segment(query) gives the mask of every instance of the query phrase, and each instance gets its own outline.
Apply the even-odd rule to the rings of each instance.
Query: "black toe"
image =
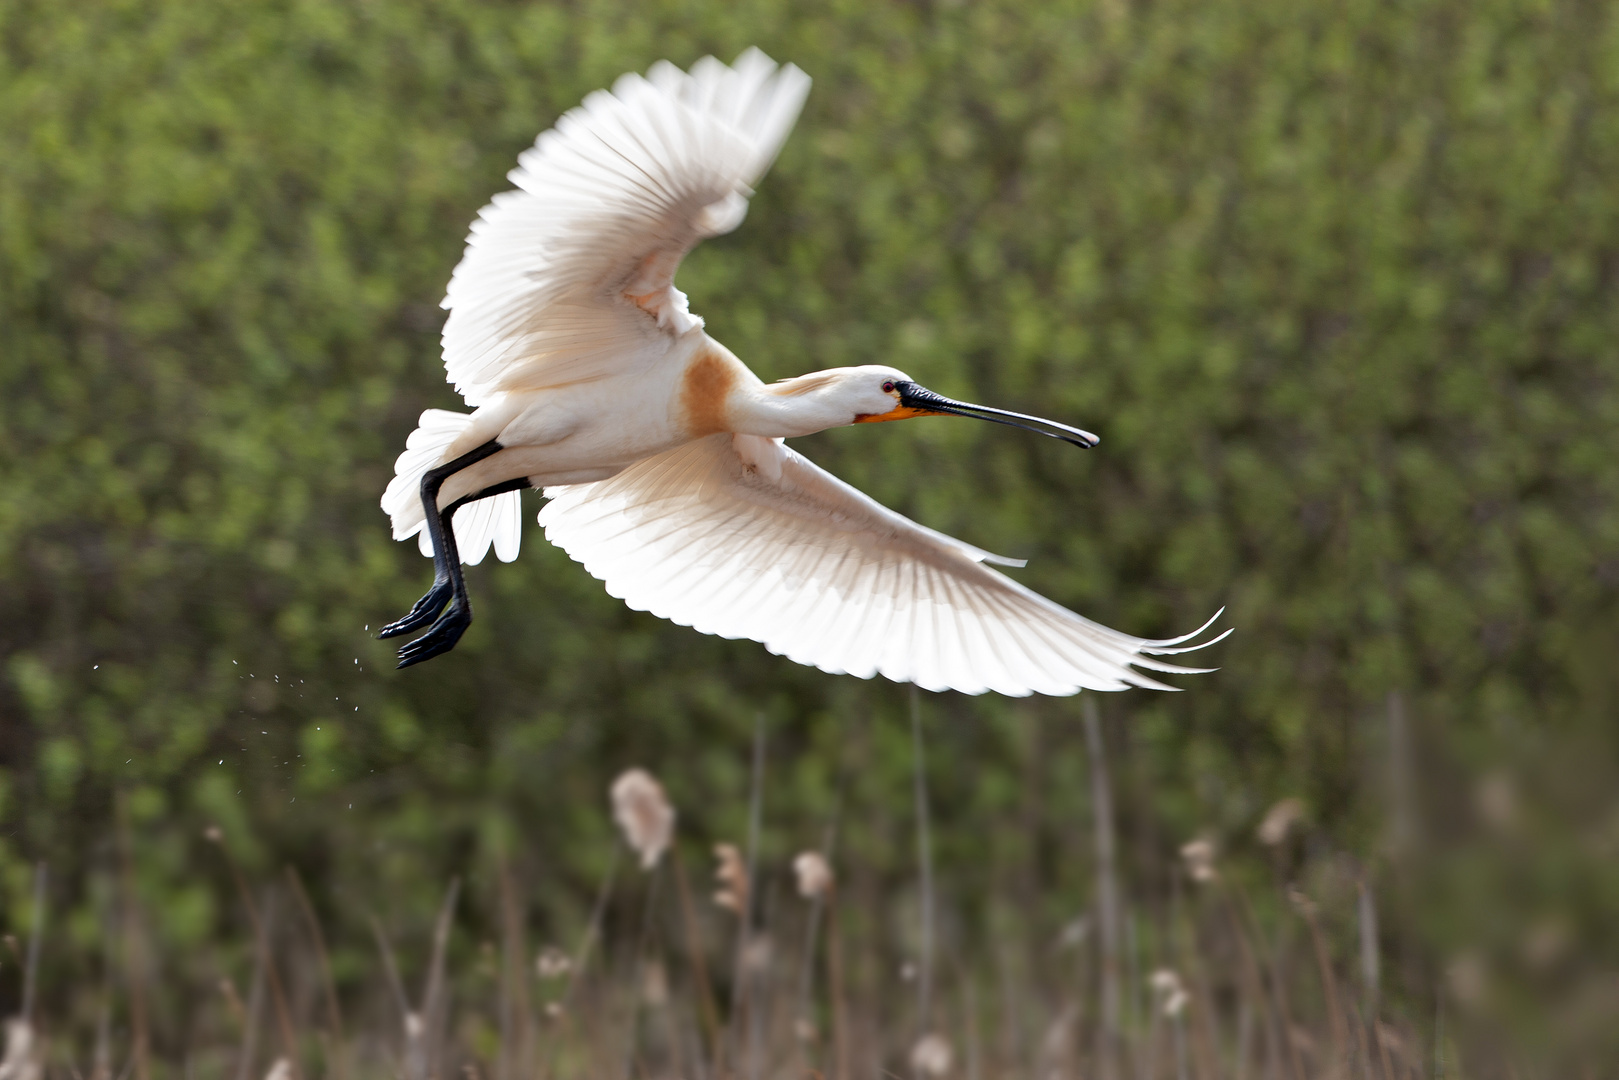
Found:
[[[383,628],[377,636],[381,639],[387,639],[414,631],[433,622],[454,594],[452,584],[448,579],[441,581],[436,580],[430,590],[419,599],[407,615]]]
[[[440,617],[426,634],[399,649],[399,668],[404,668],[427,660],[453,649],[472,621],[471,611],[459,606],[453,606]]]

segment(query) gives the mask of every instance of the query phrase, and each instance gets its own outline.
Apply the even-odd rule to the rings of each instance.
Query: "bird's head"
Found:
[[[1037,417],[954,400],[924,388],[904,372],[881,364],[825,370],[775,383],[768,389],[773,396],[798,399],[797,404],[803,409],[826,414],[817,420],[817,428],[859,423],[884,422],[922,416],[962,416],[1011,425],[1059,439],[1085,449],[1097,444],[1098,438],[1089,432]]]
[[[1099,442],[1098,437],[1086,431],[1034,416],[959,401],[945,397],[918,384],[903,372],[882,365],[851,369],[861,374],[868,386],[869,407],[858,411],[853,421],[857,423],[884,422],[922,416],[962,416],[1015,426],[1064,441],[1083,448],[1090,448]]]

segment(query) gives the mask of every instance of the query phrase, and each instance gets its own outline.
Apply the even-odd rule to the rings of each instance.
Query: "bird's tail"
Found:
[[[395,462],[395,476],[382,496],[381,507],[390,516],[396,541],[418,535],[420,551],[430,558],[433,553],[419,492],[424,473],[445,461],[446,452],[472,421],[472,415],[432,409],[422,412],[417,429],[408,437],[406,449]],[[461,562],[472,566],[481,562],[492,544],[499,560],[510,563],[518,555],[521,537],[521,492],[513,491],[467,504],[453,517],[454,531]]]

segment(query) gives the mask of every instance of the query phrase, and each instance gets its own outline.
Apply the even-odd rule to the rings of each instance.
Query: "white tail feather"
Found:
[[[431,408],[420,415],[418,428],[407,438],[407,448],[395,462],[396,474],[382,497],[381,508],[391,516],[395,540],[417,536],[421,553],[430,558],[433,554],[420,499],[421,480],[426,471],[442,463],[447,450],[471,423],[472,416]],[[514,560],[519,553],[522,527],[521,492],[513,491],[465,505],[454,517],[455,538],[462,564],[478,565],[493,545],[497,558],[506,563]]]

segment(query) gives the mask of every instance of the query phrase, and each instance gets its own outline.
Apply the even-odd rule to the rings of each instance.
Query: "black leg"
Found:
[[[403,668],[432,658],[454,648],[473,619],[470,599],[464,584],[452,522],[453,516],[458,509],[470,502],[530,486],[525,477],[490,487],[456,501],[444,510],[440,516],[443,546],[454,572],[448,593],[453,602],[425,634],[400,649],[398,667]],[[436,581],[434,589],[423,601],[442,594]],[[445,602],[438,598],[432,612]]]
[[[404,618],[383,628],[379,637],[388,638],[410,632],[433,620],[448,602],[452,606],[424,636],[400,649],[401,667],[426,660],[452,648],[471,621],[471,607],[464,583],[452,525],[454,511],[468,502],[528,486],[527,479],[510,481],[462,498],[440,513],[437,508],[438,495],[444,481],[455,473],[502,450],[499,442],[491,441],[462,456],[425,473],[421,483],[421,494],[426,522],[434,553],[435,577],[433,585]]]
[[[378,637],[385,639],[410,632],[432,621],[453,595],[454,581],[460,578],[459,559],[452,553],[447,559],[444,536],[451,533],[446,520],[437,508],[438,494],[443,482],[451,475],[497,452],[501,447],[497,442],[491,441],[452,461],[424,473],[420,488],[426,523],[433,552],[435,575],[434,584],[405,617],[383,628]]]
[[[411,632],[431,623],[453,596],[453,585],[450,573],[442,569],[437,554],[439,548],[435,543],[435,580],[429,591],[420,598],[407,615],[383,628],[378,637],[384,639]],[[526,489],[531,486],[525,477],[500,484],[461,498],[440,512],[441,534],[454,556],[454,566],[459,566],[452,524],[453,517],[457,510],[468,503],[510,491]]]
[[[440,514],[442,542],[453,570],[450,594],[453,602],[424,635],[401,648],[399,669],[422,662],[453,649],[472,621],[470,598],[465,589],[452,522],[454,513],[467,503],[531,486],[526,478],[517,478],[458,499]],[[440,592],[436,581],[433,589],[424,602]],[[438,599],[436,604],[441,607],[444,600]]]

